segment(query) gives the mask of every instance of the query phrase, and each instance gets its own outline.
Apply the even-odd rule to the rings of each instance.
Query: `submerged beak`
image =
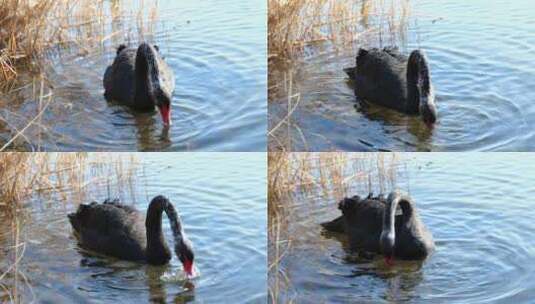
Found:
[[[193,262],[188,260],[184,262],[183,265],[184,270],[188,276],[188,277],[192,277],[193,275]]]
[[[166,126],[166,127],[171,125],[171,111],[170,106],[162,106],[157,108],[159,109],[161,115],[164,126]]]

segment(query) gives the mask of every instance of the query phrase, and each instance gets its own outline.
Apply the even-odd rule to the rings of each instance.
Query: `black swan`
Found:
[[[174,249],[176,254],[183,265],[184,270],[189,276],[193,275],[193,269],[194,255],[191,243],[184,232],[180,219],[175,209],[168,199],[161,195],[153,198],[149,206],[145,221],[142,213],[130,206],[121,204],[117,201],[106,200],[102,205],[94,202],[88,205],[81,204],[76,212],[68,215],[70,221],[81,247],[125,260],[140,261],[156,265],[162,265],[168,263],[171,258],[171,253],[164,239],[162,232],[162,211],[166,212],[173,233],[175,245]]]
[[[367,50],[360,48],[356,60],[356,67],[343,69],[355,83],[355,93],[358,98],[387,107],[391,108],[406,114],[419,115],[428,127],[432,127],[437,119],[437,111],[434,99],[434,92],[430,77],[430,71],[425,54],[420,50],[414,50],[408,57],[400,53],[397,48],[388,48],[380,49],[374,48]]]
[[[104,94],[107,100],[115,100],[137,111],[153,111],[156,107],[160,112],[164,125],[167,126],[171,124],[171,97],[174,90],[175,84],[173,71],[169,67],[160,55],[158,47],[143,42],[137,49],[132,48],[128,48],[124,45],[120,45],[117,50],[116,56],[113,62],[106,70],[103,81],[105,90]]]
[[[343,199],[339,204],[339,208],[342,212],[342,216],[328,222],[320,224],[328,231],[345,233],[348,237],[351,249],[371,252],[382,253],[385,257],[385,261],[388,265],[392,265],[394,257],[404,260],[423,260],[434,250],[435,245],[431,234],[420,219],[411,198],[394,190],[386,199],[382,196],[374,197],[370,194],[367,198],[362,199],[358,196]]]

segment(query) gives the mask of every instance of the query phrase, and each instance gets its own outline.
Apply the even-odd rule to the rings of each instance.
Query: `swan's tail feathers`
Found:
[[[325,222],[320,224],[322,227],[328,231],[333,232],[344,233],[345,231],[344,217],[342,216],[339,217],[331,221]]]
[[[349,77],[352,81],[353,80],[356,78],[356,67],[353,67],[349,68],[345,68],[344,71]]]
[[[410,54],[408,62],[407,73],[413,74],[406,76],[416,79],[418,85],[422,91],[422,94],[429,94],[430,90],[430,72],[428,63],[427,58],[423,50],[415,50]]]

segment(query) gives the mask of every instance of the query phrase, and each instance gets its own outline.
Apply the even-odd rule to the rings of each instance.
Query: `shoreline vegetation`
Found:
[[[38,103],[38,110],[36,115],[28,120],[22,129],[10,125],[0,112],[0,130],[5,129],[11,133],[9,138],[0,138],[0,151],[13,150],[39,149],[39,143],[30,142],[23,134],[31,126],[37,127],[46,132],[46,127],[41,125],[40,118],[54,100],[54,83],[47,76],[47,70],[54,70],[55,60],[52,55],[67,51],[74,51],[80,57],[96,52],[102,51],[104,46],[111,41],[119,43],[132,40],[139,40],[152,34],[158,17],[157,12],[157,3],[149,4],[142,0],[133,5],[133,0],[115,0],[111,1],[99,0],[42,0],[38,1],[28,0],[2,0],[0,4],[0,107],[4,112],[17,116],[6,108],[9,103],[30,100]]]
[[[291,151],[295,141],[301,141],[303,147],[308,151],[308,145],[303,131],[292,117],[302,101],[298,85],[294,82],[296,70],[310,55],[319,52],[351,53],[356,54],[358,47],[370,40],[377,40],[378,46],[396,44],[405,37],[409,17],[411,13],[409,0],[371,0],[349,1],[317,0],[308,1],[304,0],[269,0],[268,27],[268,103],[281,103],[286,107],[283,116],[275,118],[268,114],[268,147],[270,151]]]
[[[112,156],[106,153],[97,153],[90,156],[86,153],[19,153],[5,152],[0,154],[0,228],[0,278],[0,302],[9,302],[13,303],[26,302],[25,297],[29,295],[35,299],[32,289],[32,284],[25,269],[22,265],[24,261],[24,254],[27,242],[25,238],[25,223],[31,222],[31,213],[27,210],[31,203],[32,199],[41,199],[45,201],[53,201],[57,203],[77,203],[86,202],[91,199],[87,195],[97,186],[107,189],[108,193],[133,193],[136,181],[136,173],[139,168],[139,163],[134,154],[129,155],[123,154]]]
[[[381,0],[338,1],[328,0],[314,0],[310,1],[302,0],[268,0],[268,59],[270,66],[279,63],[290,63],[304,59],[306,48],[317,46],[323,43],[328,43],[337,50],[342,50],[348,48],[354,49],[362,41],[376,36],[381,44],[385,41],[396,42],[399,35],[403,35],[410,12],[409,0]]]
[[[287,274],[281,262],[292,249],[292,240],[288,230],[289,222],[292,217],[293,203],[297,201],[297,204],[307,201],[306,197],[320,197],[325,201],[335,203],[347,196],[358,194],[363,195],[367,192],[387,193],[399,186],[399,177],[404,177],[404,183],[408,181],[405,159],[396,153],[340,153],[334,152],[312,153],[296,153],[270,152],[268,156],[268,292],[271,303],[291,301],[287,294],[291,289],[291,275]]]

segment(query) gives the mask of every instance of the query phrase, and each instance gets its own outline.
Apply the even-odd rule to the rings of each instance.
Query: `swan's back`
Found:
[[[382,230],[382,223],[384,211],[386,207],[386,202],[377,197],[375,198],[369,197],[361,200],[357,195],[351,198],[346,198],[339,203],[339,209],[342,211],[344,219],[344,229],[349,241],[350,247],[354,249],[363,249],[367,251],[379,251],[379,245],[378,241]]]
[[[76,212],[68,215],[69,219],[81,246],[81,247],[108,255],[128,260],[145,260],[146,239],[146,235],[143,215],[134,208],[114,202],[107,201],[102,204],[94,202],[88,205],[81,204]]]
[[[387,48],[381,49],[373,48],[368,50],[360,49],[356,61],[356,68],[348,69],[346,71],[355,84],[355,93],[358,98],[362,99],[407,113],[418,114],[418,108],[410,106],[411,105],[408,101],[407,76],[407,67],[408,57],[400,53],[394,48]]]

